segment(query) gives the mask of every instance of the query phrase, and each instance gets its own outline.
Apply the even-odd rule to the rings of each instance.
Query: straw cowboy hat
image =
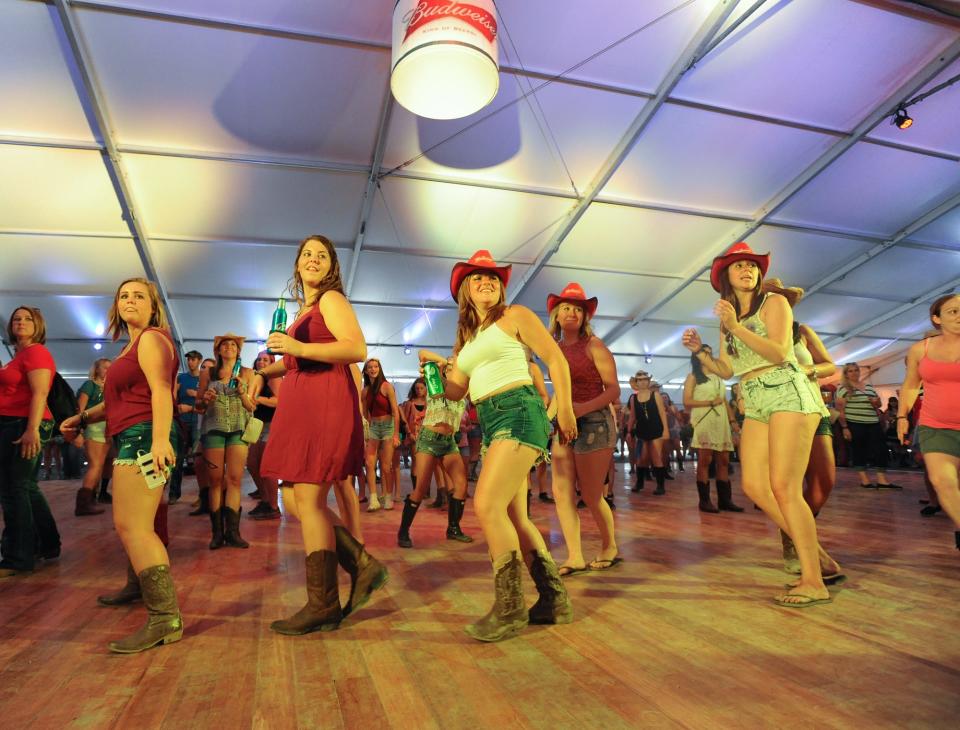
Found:
[[[502,281],[502,285],[505,289],[510,279],[512,265],[498,266],[488,250],[477,250],[468,261],[455,264],[452,270],[450,284],[450,290],[454,301],[458,301],[458,294],[461,284],[467,276],[478,270],[496,275]]]
[[[725,269],[735,262],[741,260],[750,260],[756,263],[760,270],[762,276],[765,276],[769,266],[770,254],[756,254],[746,242],[736,242],[724,253],[713,260],[710,277],[710,282],[715,291],[721,292],[720,275]]]
[[[638,371],[635,375],[629,378],[629,383],[631,387],[635,390],[639,390],[639,386],[637,384],[638,379],[649,379],[652,386],[652,378],[650,374],[644,371]]]
[[[245,337],[240,336],[233,333],[229,333],[217,336],[214,339],[213,350],[215,357],[217,354],[221,343],[225,340],[232,340],[236,342],[239,350],[242,350],[245,342]]]
[[[562,302],[568,302],[584,308],[587,317],[592,318],[597,310],[598,302],[598,297],[587,298],[582,286],[576,282],[569,282],[560,294],[549,294],[547,298],[547,311],[552,312],[554,308]]]
[[[778,277],[763,281],[762,289],[764,293],[774,293],[779,294],[785,297],[792,308],[801,300],[804,294],[804,290],[799,287],[786,287]]]

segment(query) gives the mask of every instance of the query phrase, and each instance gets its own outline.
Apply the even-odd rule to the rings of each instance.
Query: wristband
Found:
[[[87,424],[87,410],[82,410],[80,416],[79,425],[79,429],[82,430],[86,428]]]
[[[907,416],[897,416],[896,419],[899,420],[909,420],[909,417]]]

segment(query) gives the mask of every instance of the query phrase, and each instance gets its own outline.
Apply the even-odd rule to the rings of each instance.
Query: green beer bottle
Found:
[[[284,298],[278,299],[278,305],[273,314],[270,334],[277,332],[285,333],[287,326],[287,317]],[[268,354],[274,355],[279,354],[267,349]]]

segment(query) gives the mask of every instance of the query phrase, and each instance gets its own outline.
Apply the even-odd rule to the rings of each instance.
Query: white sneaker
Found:
[[[371,494],[370,497],[367,509],[368,512],[372,512],[379,511],[381,507],[379,500],[376,494]]]
[[[393,510],[393,499],[391,494],[387,494],[384,498],[383,505],[383,510]]]

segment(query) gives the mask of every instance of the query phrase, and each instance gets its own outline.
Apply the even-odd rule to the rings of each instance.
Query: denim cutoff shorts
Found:
[[[115,466],[129,465],[137,466],[136,458],[142,454],[150,452],[152,445],[152,421],[146,421],[134,425],[113,436],[113,442],[116,453],[116,457],[113,462]],[[177,447],[179,440],[176,426],[173,422],[170,429],[169,440],[178,459]],[[172,466],[167,466],[168,477]]]
[[[806,377],[795,363],[786,363],[767,371],[752,379],[741,381],[741,389],[745,405],[745,418],[767,423],[774,412],[790,412],[828,416],[825,406],[814,398]]]
[[[425,453],[435,457],[442,458],[448,455],[459,455],[460,451],[453,434],[442,434],[432,430],[427,427],[422,427],[416,441],[416,451],[419,453]]]
[[[549,440],[551,428],[541,396],[532,385],[526,385],[494,395],[476,404],[477,410],[483,433],[483,453],[493,441],[504,440],[514,441],[537,450],[540,455],[535,463],[549,462]]]
[[[107,443],[106,428],[106,424],[105,420],[100,422],[92,423],[86,426],[83,433],[84,439],[100,443]]]
[[[369,439],[381,441],[387,440],[393,438],[395,431],[393,417],[382,420],[370,420],[368,425]]]
[[[578,437],[570,444],[575,454],[583,454],[601,450],[616,448],[617,434],[613,417],[608,408],[604,408],[583,415],[577,418]],[[555,436],[555,443],[559,442],[559,437]]]

